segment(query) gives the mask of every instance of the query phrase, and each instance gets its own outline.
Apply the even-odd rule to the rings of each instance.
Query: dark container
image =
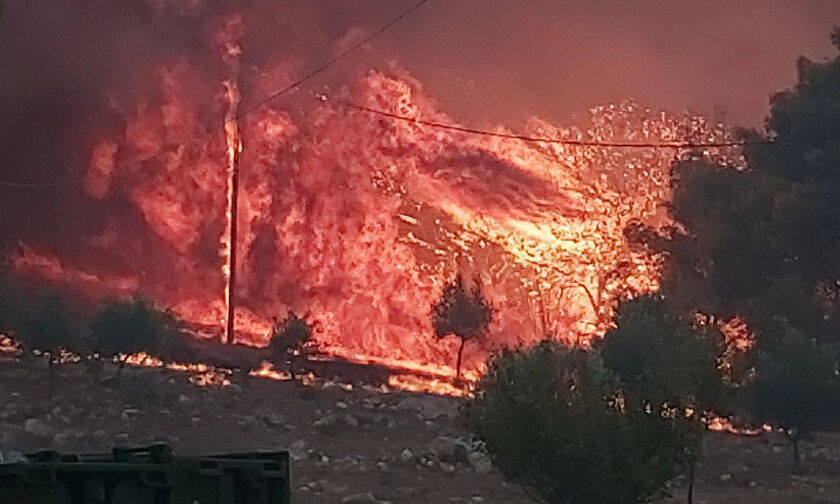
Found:
[[[178,456],[167,445],[158,444],[139,448],[116,448],[109,454],[63,455],[53,451],[44,451],[30,455],[23,461],[0,465],[0,504],[290,504],[289,456],[287,451],[264,451],[203,456]]]

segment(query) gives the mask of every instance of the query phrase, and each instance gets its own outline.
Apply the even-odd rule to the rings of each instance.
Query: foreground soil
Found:
[[[199,387],[188,382],[188,374],[156,369],[127,368],[120,380],[112,380],[113,367],[92,375],[81,365],[61,365],[51,388],[48,371],[41,362],[0,362],[0,450],[26,451],[50,448],[65,452],[108,451],[113,445],[135,445],[163,441],[185,454],[284,448],[292,450],[293,498],[295,503],[502,503],[513,504],[533,502],[517,485],[507,483],[473,447],[457,420],[458,399],[377,390],[331,382],[306,385],[234,375],[228,387]],[[790,475],[791,453],[784,437],[774,433],[751,437],[712,433],[707,437],[704,457],[699,466],[695,502],[714,504],[743,503],[840,503],[840,438],[818,435],[804,447],[803,475]],[[668,493],[660,502],[685,502],[684,477],[669,484]]]

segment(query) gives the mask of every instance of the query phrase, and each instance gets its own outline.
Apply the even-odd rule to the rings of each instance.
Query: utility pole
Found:
[[[224,125],[224,129],[227,148],[227,166],[228,174],[226,200],[226,231],[222,238],[222,254],[225,260],[223,271],[225,282],[224,306],[225,310],[225,343],[230,344],[235,343],[235,292],[236,282],[239,172],[240,157],[243,147],[238,116],[241,99],[239,84],[241,46],[237,43],[229,42],[225,47],[223,58],[229,65],[231,70],[231,77],[224,82],[228,104]]]
[[[240,147],[236,149],[230,168],[229,183],[230,187],[229,192],[230,210],[229,217],[230,221],[228,226],[229,230],[228,238],[230,245],[227,268],[228,270],[226,290],[226,319],[225,338],[227,345],[235,342],[235,292],[236,286],[237,242],[238,201],[239,185],[239,162],[241,147],[241,142]]]

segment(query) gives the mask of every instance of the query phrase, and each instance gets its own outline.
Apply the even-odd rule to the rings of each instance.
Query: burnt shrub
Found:
[[[492,361],[488,372],[479,383],[475,395],[463,408],[462,417],[469,429],[485,443],[494,463],[510,481],[517,483],[541,500],[554,504],[624,504],[644,501],[659,492],[675,474],[686,453],[686,445],[696,441],[674,426],[671,419],[627,403],[622,396],[617,378],[602,366],[598,353],[545,343],[523,352],[505,352]]]
[[[182,342],[178,321],[174,316],[158,309],[153,305],[141,299],[126,300],[112,300],[106,301],[90,324],[91,344],[94,350],[105,356],[120,356],[120,364],[124,366],[124,357],[132,353],[145,352],[165,358]]]
[[[282,322],[275,321],[270,343],[270,350],[274,363],[278,366],[283,366],[291,350],[301,350],[304,344],[310,340],[312,335],[312,328],[306,320],[291,312]]]

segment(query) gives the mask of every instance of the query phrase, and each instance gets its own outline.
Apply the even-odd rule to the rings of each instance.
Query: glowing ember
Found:
[[[9,336],[5,334],[0,333],[0,358],[18,358],[22,353],[22,351],[20,343]]]
[[[259,378],[263,378],[281,381],[289,381],[293,379],[292,375],[286,371],[279,371],[274,368],[273,364],[267,361],[263,361],[259,369],[252,370],[249,372],[249,376]]]
[[[230,376],[234,373],[230,369],[218,368],[201,363],[195,364],[167,363],[162,360],[144,352],[134,354],[128,355],[120,355],[119,359],[131,366],[156,368],[165,368],[172,371],[190,373],[189,382],[199,386],[230,386]]]
[[[707,425],[707,428],[712,431],[719,432],[725,432],[733,434],[748,436],[755,436],[767,433],[772,432],[772,426],[765,424],[758,428],[737,427],[728,419],[720,417],[713,417]]]
[[[430,379],[415,375],[392,375],[389,379],[388,385],[394,389],[446,396],[461,397],[468,395],[469,391],[456,386],[451,383],[435,379]]]

